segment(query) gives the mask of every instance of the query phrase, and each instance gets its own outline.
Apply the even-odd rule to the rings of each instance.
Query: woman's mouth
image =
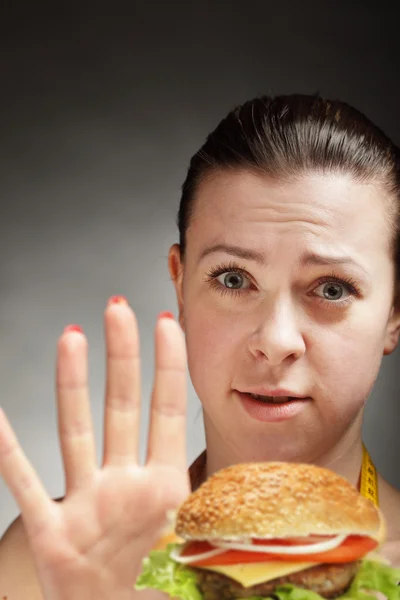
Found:
[[[259,400],[266,403],[274,403],[278,404],[298,399],[298,398],[293,397],[289,396],[265,396],[257,394],[250,393],[249,395],[254,399]]]
[[[267,422],[279,422],[294,417],[311,405],[311,397],[302,398],[289,396],[265,396],[258,394],[236,391],[240,404],[249,417],[258,421]]]

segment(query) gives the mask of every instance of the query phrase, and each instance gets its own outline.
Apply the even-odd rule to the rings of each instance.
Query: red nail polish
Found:
[[[128,304],[128,302],[125,296],[119,295],[113,295],[108,301],[108,305],[119,304],[129,305]]]
[[[164,311],[160,313],[159,314],[158,319],[165,318],[173,319],[175,318],[173,314],[174,313],[172,313],[168,311]]]
[[[64,328],[64,333],[71,332],[76,332],[83,333],[83,329],[78,325],[74,324],[70,324]]]

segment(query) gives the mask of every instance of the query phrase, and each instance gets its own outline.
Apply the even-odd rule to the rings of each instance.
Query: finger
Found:
[[[45,526],[51,513],[53,504],[31,464],[29,463],[3,410],[0,407],[0,474],[14,497],[21,511],[28,537],[32,538]]]
[[[110,302],[105,313],[105,324],[107,355],[107,374],[104,431],[104,451],[103,464],[121,465],[126,464],[137,464],[139,448],[140,408],[141,381],[140,366],[139,334],[135,315],[125,299],[120,297],[115,297]]]
[[[58,342],[56,374],[58,430],[64,467],[67,493],[79,488],[86,481],[92,477],[96,469],[96,452],[88,389],[87,340],[79,328],[75,326],[68,326]]]
[[[165,464],[174,465],[185,473],[187,469],[186,450],[186,407],[187,403],[186,376],[186,351],[183,333],[176,321],[166,318],[162,318],[157,321],[155,334],[156,350],[156,359],[155,380],[152,395],[147,461]]]

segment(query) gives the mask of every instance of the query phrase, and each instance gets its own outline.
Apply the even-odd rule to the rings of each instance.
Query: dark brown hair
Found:
[[[388,137],[363,114],[346,103],[324,99],[319,96],[294,94],[274,97],[261,96],[233,109],[208,136],[204,144],[192,158],[182,190],[182,195],[177,219],[181,256],[184,261],[186,246],[186,235],[195,207],[196,194],[200,182],[211,172],[223,169],[246,169],[269,176],[289,179],[311,171],[350,173],[356,181],[377,183],[385,192],[391,247],[396,267],[396,281],[400,288],[400,151]]]

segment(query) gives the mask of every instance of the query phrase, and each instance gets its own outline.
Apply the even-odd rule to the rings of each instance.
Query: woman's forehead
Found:
[[[323,254],[333,257],[338,254],[344,254],[365,267],[371,260],[375,263],[379,256],[387,257],[389,246],[388,223],[382,191],[375,185],[358,183],[347,175],[313,173],[291,180],[273,179],[247,172],[220,172],[210,177],[199,186],[193,217],[187,233],[188,252],[197,263],[215,246],[226,245],[252,249],[255,253],[278,256],[289,247],[296,253]]]
[[[252,230],[255,235],[263,235],[267,228],[272,234],[275,230],[277,235],[309,232],[327,238],[337,235],[358,239],[369,236],[385,242],[387,237],[387,221],[382,191],[371,183],[359,183],[347,175],[313,173],[290,180],[273,179],[247,172],[221,172],[213,175],[200,184],[196,197],[195,209],[191,225],[198,235],[215,236],[231,227],[238,231]]]

